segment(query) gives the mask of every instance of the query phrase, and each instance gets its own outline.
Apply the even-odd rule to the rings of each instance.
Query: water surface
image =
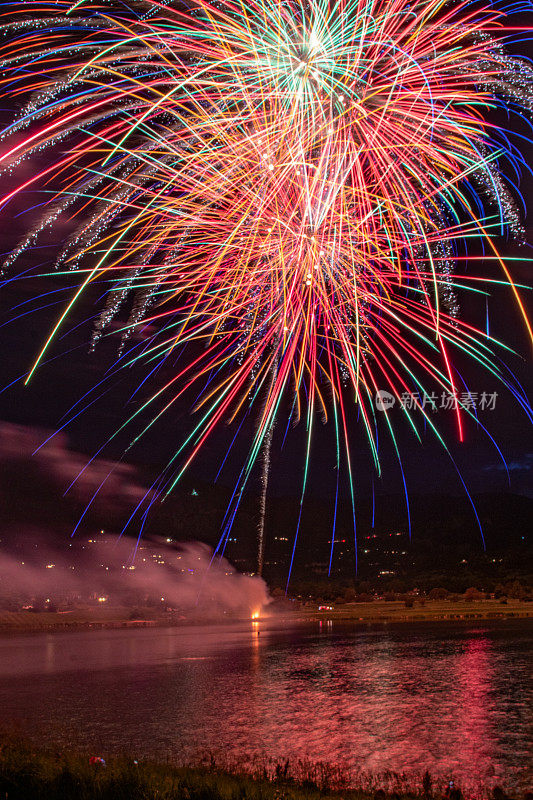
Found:
[[[354,774],[360,769],[378,774],[388,770],[414,775],[428,769],[441,780],[453,775],[464,787],[503,782],[509,789],[524,790],[533,784],[533,676],[531,668],[533,629],[528,621],[502,623],[401,625],[379,630],[360,630],[353,626],[327,623],[286,627],[274,622],[242,623],[224,627],[137,629],[21,635],[0,638],[0,706],[3,726],[15,725],[35,738],[104,753],[118,752],[184,761],[212,751],[247,762],[255,756],[331,762]]]

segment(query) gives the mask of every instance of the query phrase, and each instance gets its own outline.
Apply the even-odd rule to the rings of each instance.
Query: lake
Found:
[[[288,624],[269,620],[220,626],[104,630],[0,636],[0,697],[1,725],[16,728],[42,742],[80,748],[92,754],[125,752],[134,757],[153,756],[178,762],[194,760],[209,751],[245,763],[263,757],[333,763],[355,777],[360,770],[376,774],[392,771],[415,776],[427,769],[441,781],[453,776],[464,788],[500,783],[517,792],[533,784],[533,673],[531,666],[533,630],[530,620],[471,624],[447,623],[404,624],[380,629],[362,629],[339,623]]]

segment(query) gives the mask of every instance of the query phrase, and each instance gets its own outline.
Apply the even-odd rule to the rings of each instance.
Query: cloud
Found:
[[[28,506],[35,505],[36,516],[39,516],[39,502],[46,518],[48,512],[56,511],[58,519],[69,509],[85,506],[97,491],[96,513],[103,514],[132,509],[146,491],[132,465],[96,458],[92,461],[85,455],[70,448],[67,436],[63,432],[52,436],[52,431],[3,421],[0,425],[0,492],[5,505],[10,507],[11,517],[17,516],[17,509],[23,517],[27,518],[29,510]]]
[[[527,453],[519,459],[512,460],[506,463],[506,466],[501,462],[490,464],[484,467],[484,471],[489,472],[505,472],[507,471],[516,473],[532,471],[533,467],[533,453]]]

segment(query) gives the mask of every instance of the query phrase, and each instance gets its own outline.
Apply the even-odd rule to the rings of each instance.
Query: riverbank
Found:
[[[510,599],[504,605],[498,600],[451,601],[447,600],[427,601],[422,604],[417,599],[412,607],[407,607],[403,601],[377,601],[361,603],[348,603],[319,610],[316,604],[302,605],[293,610],[282,606],[265,608],[258,621],[275,620],[288,623],[334,621],[368,625],[378,625],[407,622],[431,622],[451,620],[482,620],[533,619],[533,603]],[[119,606],[105,608],[97,607],[80,608],[67,611],[43,612],[36,613],[30,611],[0,612],[0,633],[43,631],[79,630],[110,628],[168,627],[210,623],[222,623],[236,621],[236,617],[222,616],[215,618],[188,617],[178,612],[160,612],[150,608],[134,609]]]
[[[382,781],[368,777],[352,788],[338,786],[342,779],[338,772],[323,765],[296,767],[295,775],[289,762],[269,763],[253,774],[247,774],[236,765],[231,770],[218,768],[215,764],[196,767],[179,767],[147,761],[135,761],[131,758],[116,758],[105,760],[100,756],[40,750],[25,742],[0,737],[0,796],[9,800],[138,800],[241,800],[347,800],[440,800],[444,793],[433,782],[428,772],[420,780],[418,785],[407,786],[404,778],[389,773]],[[468,796],[474,800],[490,797],[506,800],[505,794],[480,790],[478,794]],[[455,800],[462,800],[460,789],[455,796]]]
[[[467,601],[462,599],[457,601],[443,600],[432,601],[428,600],[421,601],[415,600],[412,607],[407,607],[403,601],[377,601],[365,603],[348,603],[321,610],[303,607],[295,616],[308,622],[325,620],[374,624],[409,622],[429,622],[453,620],[500,620],[520,618],[533,619],[533,603],[513,599],[507,600],[504,604],[497,600],[481,600]]]

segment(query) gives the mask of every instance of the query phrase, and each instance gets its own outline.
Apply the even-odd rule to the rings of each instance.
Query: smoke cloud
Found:
[[[249,616],[267,605],[269,598],[267,587],[261,578],[240,573],[225,559],[214,558],[211,548],[201,543],[172,544],[165,542],[141,542],[135,552],[132,540],[106,535],[69,545],[65,548],[50,547],[33,532],[28,532],[25,549],[15,554],[0,554],[0,599],[30,603],[47,601],[56,604],[95,602],[126,606],[152,606],[174,609],[188,618],[215,618],[225,616]]]
[[[198,542],[174,543],[171,538],[139,542],[107,532],[122,528],[120,520],[129,514],[146,491],[133,466],[96,458],[89,462],[87,456],[70,448],[67,437],[61,433],[50,438],[51,431],[0,421],[0,501],[3,511],[0,523],[0,601],[6,608],[49,602],[56,606],[99,601],[109,605],[171,607],[187,617],[199,616],[248,615],[266,605],[269,599],[266,584],[258,577],[239,573],[226,559],[214,558],[209,546]],[[72,539],[73,524],[98,490],[97,502],[91,505],[91,515]]]

